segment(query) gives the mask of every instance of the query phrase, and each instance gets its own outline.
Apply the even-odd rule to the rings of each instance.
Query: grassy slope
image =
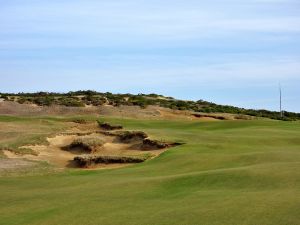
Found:
[[[176,141],[183,141],[188,144],[171,149],[158,158],[148,162],[122,169],[97,171],[70,171],[60,174],[42,176],[20,177],[8,177],[0,178],[0,224],[86,224],[130,224],[134,225],[149,224],[173,224],[230,225],[234,224],[243,225],[263,224],[268,225],[295,225],[300,224],[299,212],[300,208],[300,126],[299,122],[255,121],[190,122],[158,121],[147,121],[108,119],[113,122],[124,125],[129,129],[139,129],[148,132],[155,138]]]
[[[47,144],[46,138],[50,135],[61,131],[67,127],[63,119],[51,118],[43,117],[45,118],[35,118],[29,117],[25,118],[8,116],[0,116],[0,150],[2,149],[6,150],[9,149],[17,153],[32,153],[32,150],[25,148],[19,148],[25,145],[42,144]]]

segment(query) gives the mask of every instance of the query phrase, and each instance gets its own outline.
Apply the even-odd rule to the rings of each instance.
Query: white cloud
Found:
[[[34,1],[29,4],[20,3],[0,10],[0,33],[2,37],[0,41],[0,46],[13,46],[26,47],[27,43],[29,47],[40,46],[56,47],[108,45],[121,43],[158,41],[182,41],[192,39],[199,39],[215,37],[228,38],[248,32],[250,36],[259,33],[274,33],[278,36],[289,34],[294,35],[300,35],[300,16],[283,12],[279,14],[272,11],[270,5],[270,13],[266,13],[264,6],[259,7],[259,3],[249,2],[256,7],[246,8],[247,4],[236,1],[227,1],[228,5],[226,6],[226,1],[218,1],[215,8],[212,4],[189,1],[183,3],[167,1],[163,3],[156,1],[152,3],[136,0],[126,1],[58,1],[40,2]],[[261,7],[264,9],[262,14]]]

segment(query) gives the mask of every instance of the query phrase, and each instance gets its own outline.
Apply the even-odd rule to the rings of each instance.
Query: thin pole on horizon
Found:
[[[279,87],[280,101],[280,117],[283,118],[282,103],[282,92],[281,83],[279,83]]]

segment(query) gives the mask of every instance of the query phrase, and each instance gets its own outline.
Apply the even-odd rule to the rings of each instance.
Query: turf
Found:
[[[251,121],[190,122],[178,121],[154,121],[102,118],[109,122],[122,125],[127,129],[144,131],[150,134],[151,138],[167,141],[187,143],[170,149],[159,157],[147,162],[125,168],[111,170],[91,171],[69,170],[63,173],[20,177],[0,177],[0,224],[10,225],[15,224],[79,224],[88,224],[156,225],[160,224],[201,225],[300,225],[300,122],[290,122],[268,121],[261,120]]]

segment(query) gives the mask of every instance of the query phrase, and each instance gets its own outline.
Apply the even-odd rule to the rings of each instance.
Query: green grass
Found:
[[[121,169],[94,171],[68,170],[62,173],[21,177],[0,177],[0,224],[10,225],[15,224],[71,224],[91,224],[158,225],[162,224],[196,225],[300,225],[300,122],[263,121],[265,120],[245,121],[198,122],[152,121],[104,118],[110,123],[123,125],[125,129],[146,131],[152,138],[164,140],[183,142],[187,144],[170,149],[159,157],[147,162]]]

